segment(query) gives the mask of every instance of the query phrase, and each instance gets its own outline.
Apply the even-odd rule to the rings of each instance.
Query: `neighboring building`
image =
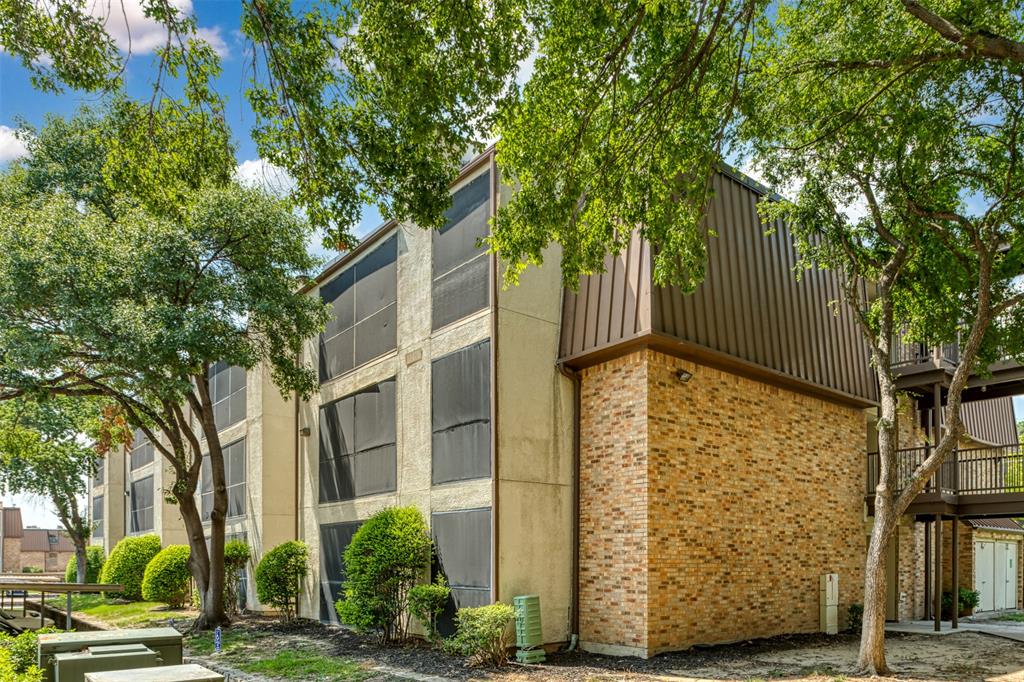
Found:
[[[69,559],[74,556],[74,545],[63,530],[23,527],[20,508],[14,507],[4,507],[0,502],[0,555],[2,559],[0,566],[0,573],[45,572],[64,572]]]
[[[302,616],[331,622],[343,579],[342,553],[361,522],[385,506],[414,505],[424,513],[437,547],[434,572],[444,572],[454,591],[441,631],[450,630],[454,608],[540,594],[545,642],[565,642],[575,633],[587,650],[643,657],[688,646],[819,630],[819,580],[823,574],[838,574],[842,619],[848,606],[861,600],[870,511],[877,386],[851,312],[829,307],[841,295],[834,275],[811,269],[796,280],[794,239],[781,221],[766,233],[755,206],[766,190],[728,169],[717,176],[708,220],[718,236],[708,242],[708,278],[691,294],[653,284],[651,247],[634,235],[623,255],[606,258],[605,272],[580,278],[578,291],[562,290],[556,247],[546,253],[545,266],[526,270],[518,287],[501,288],[499,264],[479,244],[497,207],[507,199],[489,151],[469,164],[454,184],[447,224],[437,233],[390,221],[326,269],[305,291],[332,306],[334,315],[323,335],[307,342],[300,360],[319,371],[320,389],[310,401],[287,405],[262,371],[214,368],[229,483],[229,535],[246,536],[258,556],[281,541],[295,537],[309,543],[313,567],[300,608]],[[1007,505],[960,508],[955,488],[907,515],[891,548],[891,617],[924,618],[938,559],[950,553],[932,551],[925,519],[1008,516]],[[980,461],[999,460],[992,492],[1007,493],[1008,453],[1019,452],[1009,396],[1024,389],[998,373],[972,382],[963,411],[969,437],[957,454],[966,477]],[[959,584],[985,582],[991,553],[993,581],[1020,575],[1017,530],[959,524],[978,560],[956,562]],[[911,394],[902,423],[907,457],[923,449],[934,423],[930,405],[942,394],[945,365],[900,364]],[[130,533],[137,504],[116,512],[109,503],[118,486],[110,475],[94,492],[107,519],[120,512]],[[163,505],[150,522],[166,542],[180,542],[181,522]],[[125,464],[123,481],[132,487],[159,466]],[[1003,589],[992,608],[1021,599]],[[200,497],[205,509],[209,493],[205,475]]]

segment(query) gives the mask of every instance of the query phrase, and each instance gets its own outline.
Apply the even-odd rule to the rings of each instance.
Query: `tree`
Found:
[[[77,582],[85,583],[87,573],[87,548],[94,527],[79,502],[87,493],[87,481],[96,474],[97,458],[104,455],[86,441],[87,433],[95,433],[102,418],[102,402],[93,398],[87,399],[56,398],[40,400],[21,399],[0,403],[0,488],[12,494],[28,494],[43,497],[50,503],[65,532],[74,546]]]
[[[175,477],[169,492],[177,502],[188,533],[191,569],[203,602],[198,628],[226,622],[222,597],[224,584],[224,525],[227,508],[223,455],[208,382],[210,367],[219,361],[246,368],[265,367],[282,393],[306,396],[317,386],[313,369],[295,364],[303,341],[321,330],[327,314],[323,304],[298,292],[315,263],[304,247],[311,228],[280,202],[260,191],[220,181],[220,159],[211,154],[213,173],[177,174],[174,207],[135,193],[137,184],[106,172],[111,152],[106,131],[119,129],[125,120],[117,109],[103,118],[87,112],[70,121],[54,120],[29,138],[29,156],[0,177],[0,399],[24,396],[98,396],[115,403],[129,426],[140,429],[172,467]],[[210,459],[214,493],[209,548],[195,496],[204,450]],[[158,136],[170,142],[180,135],[182,148],[196,143],[186,137],[193,126],[187,121],[178,129],[167,123]],[[78,154],[79,144],[90,145],[91,154]]]

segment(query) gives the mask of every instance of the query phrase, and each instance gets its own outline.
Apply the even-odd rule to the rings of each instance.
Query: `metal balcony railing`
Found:
[[[959,344],[951,343],[933,347],[923,343],[905,343],[896,341],[891,345],[890,356],[893,367],[900,367],[928,363],[938,365],[945,362],[954,365],[959,363]]]
[[[941,493],[951,495],[993,494],[1017,493],[1024,492],[1024,450],[1021,445],[1012,445],[962,449],[957,449],[949,456],[925,487],[923,493]],[[914,472],[931,452],[931,446],[900,449],[897,454],[896,473],[897,489],[902,490],[909,482]],[[879,453],[868,453],[867,458],[867,495],[873,495],[877,486],[879,474]]]

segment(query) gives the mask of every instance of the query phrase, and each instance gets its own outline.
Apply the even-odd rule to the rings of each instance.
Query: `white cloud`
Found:
[[[136,54],[148,54],[166,43],[167,31],[162,23],[145,15],[140,0],[91,0],[88,10],[92,15],[105,20],[105,28],[122,52]],[[198,36],[208,41],[218,54],[224,57],[227,53],[227,45],[223,38],[219,27],[203,27],[198,29]],[[170,5],[185,15],[191,15],[193,10],[192,0],[169,0]]]
[[[26,155],[27,149],[23,141],[18,138],[15,133],[15,129],[4,125],[0,125],[0,164],[6,163]]]
[[[235,175],[240,184],[261,187],[268,192],[276,196],[284,196],[295,188],[296,182],[284,169],[268,162],[263,159],[252,159],[241,162],[236,168]]]

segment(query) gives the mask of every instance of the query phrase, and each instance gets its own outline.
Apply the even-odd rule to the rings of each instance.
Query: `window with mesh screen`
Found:
[[[320,288],[321,299],[332,306],[332,315],[319,339],[319,373],[321,384],[396,348],[397,251],[398,239],[396,234],[388,238],[358,261]]]
[[[133,437],[130,454],[130,467],[133,471],[153,462],[154,458],[155,449],[144,432],[140,429],[136,429]]]
[[[241,367],[231,366],[224,362],[217,362],[209,369],[209,383],[210,397],[213,404],[214,421],[218,432],[246,418],[246,370]],[[196,430],[205,438],[201,428]]]
[[[95,458],[96,466],[96,472],[94,480],[94,485],[104,485],[106,457],[104,456],[99,456]]]
[[[488,233],[488,221],[490,216],[491,178],[489,170],[456,191],[452,197],[452,205],[446,213],[446,224],[432,235],[432,328],[436,330],[482,309],[489,304],[489,261],[485,247],[479,243]]]
[[[92,520],[94,527],[92,535],[95,537],[103,537],[104,529],[104,496],[94,496],[92,502]]]
[[[320,525],[320,556],[321,563],[320,572],[320,619],[324,622],[337,623],[338,619],[334,604],[340,598],[345,576],[343,554],[362,522],[355,521]]]
[[[245,482],[245,440],[243,439],[222,447],[225,470],[225,478],[228,506],[226,518],[238,517],[246,514],[245,497],[246,493]],[[201,515],[204,522],[209,521],[213,510],[213,483],[210,456],[204,455],[202,465],[199,490]]]
[[[397,479],[396,446],[396,384],[393,378],[321,407],[319,417],[319,501],[323,503],[354,499],[363,496],[395,491]]]
[[[487,508],[434,513],[431,517],[431,530],[436,549],[433,578],[439,573],[445,576],[451,589],[450,600],[438,623],[438,630],[445,635],[454,633],[454,616],[459,608],[482,606],[490,603],[491,575],[491,510]]]
[[[152,476],[148,476],[142,479],[132,482],[130,488],[130,532],[137,533],[152,531],[154,527],[154,480]]]
[[[433,361],[432,369],[432,480],[434,484],[478,478],[490,477],[490,342],[484,341]]]

